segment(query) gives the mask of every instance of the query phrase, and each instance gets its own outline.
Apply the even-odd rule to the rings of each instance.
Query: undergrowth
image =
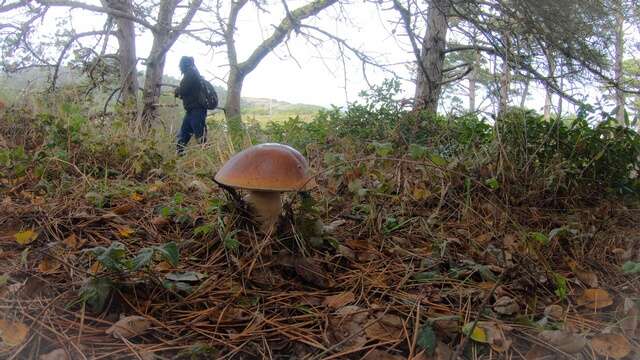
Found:
[[[615,320],[612,312],[585,312],[573,303],[585,300],[583,288],[607,287],[613,297],[633,309],[638,290],[637,215],[627,208],[638,208],[640,139],[636,131],[616,125],[609,117],[583,112],[576,118],[547,121],[533,111],[515,110],[494,122],[470,114],[450,118],[406,109],[394,99],[398,85],[388,81],[345,109],[323,110],[308,122],[295,117],[281,123],[249,124],[246,135],[254,142],[274,141],[289,144],[305,153],[320,185],[310,196],[289,195],[285,200],[286,215],[277,234],[268,238],[257,232],[244,208],[210,181],[218,167],[233,154],[222,123],[210,120],[208,144],[191,147],[184,158],[174,156],[174,135],[157,128],[143,135],[133,132],[118,114],[99,123],[89,118],[81,106],[69,102],[38,113],[27,108],[8,108],[1,113],[0,130],[0,255],[9,260],[0,266],[0,292],[8,298],[0,304],[9,316],[28,322],[42,334],[34,354],[52,350],[76,336],[104,357],[125,358],[133,345],[139,351],[186,358],[221,356],[252,359],[271,353],[305,357],[363,358],[368,350],[349,347],[368,343],[400,356],[456,346],[465,335],[475,341],[462,351],[468,358],[507,351],[496,343],[482,342],[469,317],[482,318],[478,332],[500,328],[502,345],[512,341],[519,354],[536,348],[529,343],[516,343],[564,327],[563,321],[591,336]],[[104,324],[116,322],[121,314],[139,314],[153,319],[152,332],[125,343],[104,337]],[[368,331],[362,321],[385,318],[385,325]],[[552,305],[572,314],[565,320],[548,314]],[[41,295],[49,301],[22,301]],[[369,314],[361,318],[346,310]],[[350,334],[354,327],[367,335]],[[0,349],[0,356],[15,350]],[[481,306],[483,297],[493,304]]]

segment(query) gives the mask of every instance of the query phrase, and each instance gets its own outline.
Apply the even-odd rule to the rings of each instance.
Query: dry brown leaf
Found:
[[[573,260],[569,259],[567,262],[572,271],[581,282],[588,286],[592,288],[598,288],[599,284],[597,275],[594,273],[583,269]]]
[[[372,340],[387,341],[393,341],[398,340],[402,338],[402,333],[399,329],[382,324],[378,320],[364,329],[366,335],[368,339]]]
[[[578,305],[584,306],[589,309],[595,310],[607,307],[613,304],[613,300],[607,291],[603,289],[597,288],[592,289],[586,289],[582,294],[576,301]]]
[[[545,316],[555,320],[559,320],[563,318],[564,312],[564,310],[562,306],[555,304],[546,307],[544,311]]]
[[[542,339],[552,345],[556,347],[562,351],[570,354],[574,354],[580,352],[587,345],[587,340],[583,336],[565,331],[559,330],[545,330],[539,334]]]
[[[620,326],[624,333],[629,336],[633,336],[638,328],[640,320],[640,311],[634,301],[630,298],[625,298],[623,302],[619,307],[618,312],[620,320]]]
[[[60,262],[54,259],[49,257],[46,257],[42,259],[37,268],[39,272],[46,273],[53,273],[57,271],[61,266]]]
[[[525,360],[552,360],[554,356],[555,358],[557,354],[550,354],[550,353],[547,349],[542,346],[535,344],[534,344],[528,352],[527,352],[525,356]]]
[[[97,274],[102,270],[102,266],[100,262],[98,261],[94,261],[90,268],[89,272],[93,274]]]
[[[354,305],[349,305],[343,307],[336,311],[336,314],[343,317],[353,317],[353,320],[360,323],[364,323],[368,315],[368,311],[358,306]]]
[[[386,325],[398,328],[403,328],[404,324],[402,318],[396,315],[390,314],[384,314],[380,319],[381,322]]]
[[[493,233],[491,232],[477,236],[475,239],[475,243],[476,242],[479,244],[484,245],[488,243],[493,237]]]
[[[392,354],[379,350],[374,349],[374,350],[367,352],[365,356],[361,359],[364,360],[404,360],[405,358],[401,356]]]
[[[157,357],[153,351],[141,351],[140,354],[141,359],[144,360],[153,360],[157,359]]]
[[[584,271],[577,269],[573,272],[579,280],[586,285],[593,288],[598,288],[599,284],[598,278],[596,274],[592,272]]]
[[[518,238],[516,234],[507,234],[503,239],[503,245],[506,250],[511,250],[509,251],[516,252],[518,249]]]
[[[143,316],[137,316],[128,316],[121,319],[115,323],[108,329],[105,332],[112,335],[113,337],[118,338],[122,337],[127,338],[137,336],[145,332],[151,325],[151,321]]]
[[[23,343],[26,339],[29,332],[29,327],[23,323],[15,321],[6,320],[0,319],[0,337],[5,345],[9,347],[14,347],[19,345]]]
[[[297,274],[306,281],[320,288],[328,288],[332,286],[333,282],[330,276],[326,273],[322,267],[316,260],[312,258],[307,258],[301,257],[299,258],[294,258],[294,268]]]
[[[478,322],[477,327],[485,331],[487,342],[491,347],[494,351],[500,352],[504,352],[509,349],[512,342],[511,340],[507,339],[502,328],[497,324],[493,322]]]
[[[80,249],[86,242],[86,240],[79,238],[74,234],[73,233],[63,240],[63,242],[67,248],[74,250]]]
[[[155,182],[149,186],[148,191],[151,192],[158,192],[162,190],[165,185],[165,184],[160,181],[157,181]]]
[[[134,209],[135,205],[132,203],[125,203],[111,209],[112,212],[118,215],[123,215],[128,213],[132,210]]]
[[[373,249],[371,245],[368,241],[364,240],[349,239],[345,241],[345,244],[351,248],[357,251]]]
[[[491,291],[495,286],[495,282],[485,281],[486,282],[481,282],[477,283],[477,286],[484,291]]]
[[[209,318],[212,322],[217,324],[245,322],[251,319],[253,315],[249,312],[239,307],[232,306],[228,306],[224,308],[216,308],[209,314]]]
[[[440,341],[437,341],[436,346],[435,352],[431,356],[427,354],[426,350],[421,351],[414,357],[410,358],[410,360],[450,360],[452,357],[452,352],[448,345]]]
[[[385,341],[394,340],[398,340],[404,337],[403,328],[403,323],[401,318],[395,315],[389,314],[385,314],[364,330],[369,339]]]
[[[167,217],[159,216],[153,217],[150,222],[152,223],[151,224],[157,227],[161,227],[166,225],[169,223],[169,219],[165,218]]]
[[[341,308],[336,312],[336,316],[329,317],[329,327],[327,333],[328,340],[333,345],[341,344],[337,346],[340,349],[354,349],[359,348],[367,342],[363,329],[368,317],[368,312],[357,306],[349,305]]]
[[[601,334],[594,336],[591,340],[591,346],[596,353],[609,358],[618,359],[624,358],[626,356],[631,352],[631,345],[628,340],[624,336],[616,334]]]
[[[357,257],[356,256],[353,250],[343,245],[339,245],[337,250],[339,254],[351,260],[353,260]]]
[[[517,302],[513,299],[507,296],[500,297],[494,304],[493,308],[497,313],[505,315],[511,315],[518,312],[521,309]]]
[[[355,300],[355,295],[350,291],[345,292],[335,295],[326,297],[322,304],[331,308],[336,309],[348,304]]]
[[[326,225],[323,226],[323,231],[327,233],[334,233],[337,229],[339,227],[345,224],[347,220],[339,219],[331,222],[330,224]]]
[[[154,267],[155,270],[161,272],[168,271],[174,268],[173,267],[173,266],[169,263],[165,261],[163,261],[159,263]]]
[[[136,231],[127,226],[125,226],[123,227],[118,228],[118,234],[123,238],[128,238],[132,236],[135,232]]]
[[[438,334],[438,338],[447,338],[451,339],[455,338],[458,334],[460,329],[459,319],[455,318],[439,318],[441,319],[436,318],[433,322],[433,327],[437,334]]]
[[[68,360],[69,358],[66,351],[63,349],[59,348],[59,349],[54,350],[46,354],[41,355],[38,360]]]
[[[627,261],[631,259],[633,255],[632,249],[627,249],[627,250],[620,248],[616,248],[611,251],[616,255],[616,256],[620,262],[622,262]]]

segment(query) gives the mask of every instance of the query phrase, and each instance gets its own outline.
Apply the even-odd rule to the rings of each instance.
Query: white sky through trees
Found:
[[[369,86],[363,75],[361,60],[345,49],[346,58],[344,64],[336,44],[327,38],[320,48],[311,44],[304,38],[293,33],[287,45],[281,45],[264,59],[256,69],[247,76],[243,88],[242,96],[269,98],[291,102],[328,106],[332,104],[343,105],[358,98],[358,93]],[[351,46],[366,53],[382,64],[393,64],[388,67],[402,78],[403,98],[413,97],[414,85],[410,81],[415,58],[401,26],[396,26],[398,16],[393,10],[381,11],[373,3],[357,2],[340,6],[334,5],[309,22],[348,41]],[[201,73],[215,84],[222,86],[227,73],[225,47],[210,49],[183,34],[168,54],[164,73],[180,79],[178,60],[183,55],[193,56]],[[251,4],[239,14],[236,44],[240,61],[244,60],[260,42],[270,35],[274,25],[280,21],[285,13],[278,1],[268,7],[269,13],[260,12]],[[51,11],[61,19],[71,19],[76,31],[101,30],[105,16],[90,13],[84,10],[58,8]],[[544,92],[541,86],[532,82],[526,106],[539,111],[544,104]],[[137,25],[137,57],[145,57],[150,52],[151,38],[149,33]],[[371,84],[378,84],[392,75],[371,66],[366,66],[367,78]],[[194,20],[194,27],[199,27],[209,21],[214,22],[214,14],[200,14]],[[593,102],[602,95],[595,85],[583,89]],[[294,9],[308,2],[307,0],[288,0],[289,9]],[[47,36],[53,35],[57,20],[49,16],[47,23],[52,30]],[[480,90],[476,102],[480,103],[485,94]],[[459,93],[460,97],[466,105],[468,100],[464,93]],[[110,38],[110,46],[117,46],[116,38]],[[511,104],[519,104],[519,98],[511,98]],[[565,102],[565,110],[572,111],[573,107]],[[637,31],[634,26],[630,31],[632,36],[636,36]],[[449,105],[445,103],[440,110],[446,112]],[[138,70],[144,70],[144,66],[139,63]],[[557,104],[557,96],[553,96],[553,102]],[[394,35],[394,27],[398,30]]]

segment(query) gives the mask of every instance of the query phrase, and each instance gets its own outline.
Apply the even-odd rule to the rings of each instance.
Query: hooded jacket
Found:
[[[182,68],[183,73],[183,77],[178,88],[177,88],[175,93],[177,97],[182,98],[184,109],[188,111],[201,108],[205,108],[201,101],[201,91],[202,87],[201,78],[199,73],[195,66],[192,65]]]

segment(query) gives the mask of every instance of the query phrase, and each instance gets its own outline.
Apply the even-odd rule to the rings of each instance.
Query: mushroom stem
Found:
[[[267,234],[277,223],[282,211],[281,193],[276,191],[261,191],[253,190],[248,192],[247,200],[254,210],[262,231]]]

